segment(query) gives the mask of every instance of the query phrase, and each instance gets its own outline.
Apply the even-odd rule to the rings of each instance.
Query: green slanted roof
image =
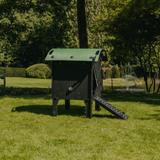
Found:
[[[48,53],[45,59],[47,61],[91,61],[89,62],[94,61],[98,61],[100,54],[103,49],[82,49],[84,48],[76,49],[59,49],[55,48],[57,49],[51,49]]]

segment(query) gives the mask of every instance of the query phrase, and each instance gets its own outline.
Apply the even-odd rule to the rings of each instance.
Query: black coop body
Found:
[[[95,110],[100,111],[100,106],[101,106],[117,116],[123,119],[129,118],[122,112],[117,109],[101,98],[101,94],[103,83],[102,73],[101,68],[101,61],[107,60],[107,57],[103,49],[84,49],[51,49],[47,55],[45,61],[52,61],[52,94],[53,102],[52,115],[57,117],[58,111],[58,103],[59,99],[65,99],[65,109],[70,109],[70,100],[83,100],[86,105],[86,117],[91,118],[92,116],[92,105],[94,99],[95,101]]]

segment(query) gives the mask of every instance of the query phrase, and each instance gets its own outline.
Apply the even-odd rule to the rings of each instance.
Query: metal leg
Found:
[[[70,109],[70,100],[65,100],[65,109],[68,110]]]
[[[85,101],[86,107],[86,118],[91,118],[92,116],[92,101],[91,100],[87,100]]]
[[[95,110],[97,111],[101,111],[100,105],[95,101]]]
[[[59,99],[57,98],[53,98],[53,105],[52,112],[52,116],[57,116],[58,108],[57,104],[58,104]]]

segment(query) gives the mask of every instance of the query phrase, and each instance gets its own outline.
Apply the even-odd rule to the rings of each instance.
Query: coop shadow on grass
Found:
[[[52,116],[52,106],[50,105],[29,105],[27,106],[19,106],[15,108],[12,109],[11,112],[27,112],[36,114],[40,114]],[[58,105],[58,115],[66,115],[77,116],[81,116],[85,115],[86,109],[85,107],[81,106],[76,106],[74,105],[70,107],[70,110],[65,110],[65,105]]]
[[[40,115],[39,114],[52,116],[52,106],[46,105],[29,105],[27,106],[20,106],[12,109],[11,112],[27,112],[36,114]],[[65,109],[65,105],[58,105],[58,113],[59,117],[60,115],[64,115],[77,116],[79,117],[81,116],[86,117],[86,107],[84,106],[80,106],[72,105],[69,110],[67,110]],[[120,119],[119,118],[113,115],[105,115],[97,114],[93,114],[92,117],[101,118]]]
[[[103,93],[102,96],[102,98],[106,100],[106,101],[117,102],[139,102],[147,104],[156,105],[156,106],[158,105],[159,107],[160,101],[159,94],[150,94],[136,93],[132,93],[126,92],[124,93],[110,93],[110,95],[108,94]]]

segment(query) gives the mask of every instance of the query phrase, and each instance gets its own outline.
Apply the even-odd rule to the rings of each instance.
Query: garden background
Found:
[[[7,87],[0,87],[0,160],[8,160],[31,159],[36,160],[71,159],[76,160],[80,159],[105,160],[126,160],[130,159],[134,160],[159,160],[160,154],[160,116],[159,81],[160,61],[159,57],[160,31],[160,0],[53,0],[0,0],[0,68],[6,69],[6,81]],[[100,112],[94,110],[95,101],[92,110],[93,116],[91,119],[85,118],[86,112],[84,101],[71,101],[71,110],[65,110],[64,100],[60,100],[58,104],[58,117],[51,117],[52,107],[50,69],[50,64],[45,64],[45,57],[51,48],[78,48],[83,46],[90,48],[105,48],[108,58],[107,62],[102,63],[102,68],[112,68],[103,72],[104,81],[102,98],[129,116],[129,120],[121,120],[102,108]],[[138,78],[131,81],[130,86],[137,84],[143,83],[148,92],[137,93],[123,91],[119,92],[112,90],[111,85],[114,81],[114,89],[126,86],[123,78],[123,74],[127,65],[134,69]],[[156,90],[150,88],[157,84]],[[36,69],[38,74],[33,74]],[[0,79],[0,84],[4,81]],[[82,35],[84,35],[84,42],[82,36]]]

